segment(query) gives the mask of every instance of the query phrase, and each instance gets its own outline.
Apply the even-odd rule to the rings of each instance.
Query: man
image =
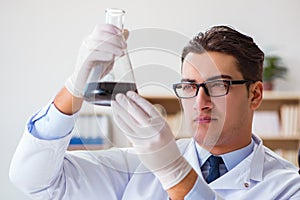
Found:
[[[67,81],[65,86],[48,106],[29,119],[24,135],[14,156],[10,171],[11,180],[26,193],[35,199],[179,199],[300,199],[300,179],[297,168],[263,146],[261,139],[254,135],[251,130],[253,114],[261,103],[263,93],[262,80],[262,68],[264,55],[251,38],[225,26],[216,26],[192,39],[182,52],[182,81],[173,85],[176,95],[181,98],[185,117],[194,138],[175,141],[173,134],[165,121],[150,103],[134,92],[116,95],[116,99],[112,103],[113,114],[115,121],[132,143],[133,147],[126,149],[114,149],[92,152],[66,152],[74,123],[72,119],[81,108],[83,90],[90,70],[96,63],[106,69],[106,63],[115,57],[122,55],[122,47],[127,46],[120,36],[120,31],[110,25],[97,26],[81,48],[76,71]]]

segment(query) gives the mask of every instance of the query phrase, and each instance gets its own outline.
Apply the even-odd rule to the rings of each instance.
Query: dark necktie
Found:
[[[219,177],[220,177],[219,165],[224,163],[222,158],[220,157],[216,157],[218,156],[211,155],[208,159],[209,165],[210,165],[208,177],[206,179],[207,183],[209,183],[213,181]]]

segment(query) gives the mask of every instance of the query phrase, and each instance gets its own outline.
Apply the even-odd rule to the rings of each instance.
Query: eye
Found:
[[[215,83],[211,83],[210,86],[212,88],[220,89],[225,88],[228,86],[223,82],[213,82]]]
[[[196,85],[192,84],[182,84],[182,90],[187,91],[195,90],[196,89]]]
[[[206,85],[208,89],[212,92],[221,91],[226,91],[228,89],[228,85],[227,82],[221,81],[222,80],[218,81],[214,81],[210,82]]]

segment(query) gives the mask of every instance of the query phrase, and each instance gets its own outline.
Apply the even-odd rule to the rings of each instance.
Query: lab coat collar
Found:
[[[219,178],[209,184],[212,189],[250,189],[253,182],[257,182],[262,181],[263,170],[264,160],[264,154],[265,154],[262,142],[260,138],[253,134],[252,136],[254,144],[253,152],[235,167]],[[201,178],[203,178],[200,166],[198,160],[197,155],[196,148],[194,144],[194,140],[191,140],[183,154],[186,159],[191,164],[193,168]]]
[[[263,175],[264,163],[265,153],[263,143],[261,139],[257,136],[253,134],[252,133],[252,137],[253,139],[255,144],[254,149],[254,153],[253,160],[252,160],[250,168],[251,170],[250,178],[255,181],[262,181],[263,179]]]

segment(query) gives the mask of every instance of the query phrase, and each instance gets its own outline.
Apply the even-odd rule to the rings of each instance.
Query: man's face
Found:
[[[213,153],[218,154],[224,153],[243,147],[250,143],[251,135],[251,127],[253,112],[250,108],[250,102],[245,84],[239,85],[230,85],[228,94],[226,96],[216,97],[210,97],[205,93],[203,88],[201,87],[196,97],[189,99],[182,99],[182,103],[184,111],[184,115],[189,127],[190,127],[198,144],[202,146]],[[232,56],[226,54],[215,52],[208,52],[203,54],[189,53],[186,57],[182,67],[182,79],[189,82],[202,83],[209,80],[244,80],[242,74],[238,71],[236,59]]]

